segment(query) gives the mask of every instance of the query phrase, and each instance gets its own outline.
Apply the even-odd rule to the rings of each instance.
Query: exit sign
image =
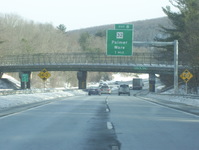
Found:
[[[133,24],[115,24],[115,29],[120,29],[129,30],[133,30]]]
[[[132,55],[132,39],[133,35],[132,30],[123,30],[119,29],[121,30],[107,30],[107,55],[125,55],[129,56]]]
[[[28,82],[29,80],[29,75],[27,74],[22,74],[21,79],[22,82]]]

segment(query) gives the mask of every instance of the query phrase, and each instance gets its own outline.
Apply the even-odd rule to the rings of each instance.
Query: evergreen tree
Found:
[[[193,86],[199,86],[196,84],[197,82],[199,71],[199,1],[197,0],[170,0],[170,2],[174,7],[178,9],[178,12],[172,12],[169,6],[163,8],[164,13],[168,16],[168,17],[172,24],[173,25],[169,28],[162,26],[161,27],[163,35],[165,35],[160,38],[156,38],[155,40],[160,41],[171,41],[178,40],[179,42],[179,61],[188,66],[192,71],[194,75],[194,79],[192,81],[195,85]],[[166,49],[169,51],[173,51],[173,47],[168,47],[167,45]],[[164,78],[165,80],[165,75]]]
[[[61,25],[57,26],[57,29],[63,32],[64,33],[66,33],[66,28],[64,24],[59,24]]]

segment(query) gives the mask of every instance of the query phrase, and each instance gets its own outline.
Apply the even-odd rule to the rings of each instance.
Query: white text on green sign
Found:
[[[115,29],[128,29],[133,30],[133,25],[131,24],[115,24]]]
[[[22,77],[21,81],[22,79],[22,82],[28,82],[29,80],[29,75],[27,74],[22,74],[21,79]]]
[[[132,39],[133,35],[132,30],[108,30],[107,33],[107,55],[132,55]]]

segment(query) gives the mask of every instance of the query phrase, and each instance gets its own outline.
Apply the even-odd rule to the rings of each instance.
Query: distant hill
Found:
[[[172,25],[167,17],[163,17],[159,18],[146,20],[143,20],[131,22],[120,23],[123,24],[133,24],[134,26],[134,40],[137,41],[153,41],[156,36],[160,34],[160,25],[166,26],[167,27]],[[86,32],[90,34],[96,35],[95,34],[100,31],[105,32],[109,29],[114,29],[114,24],[110,24],[112,25],[105,25],[93,27],[83,29],[75,30],[69,32],[70,34],[73,33],[78,33],[80,34]]]
[[[109,29],[114,29],[115,24],[111,24],[109,25],[105,25],[87,28],[83,29],[75,30],[67,32],[67,40],[66,38],[67,44],[67,51],[74,52],[101,52],[106,53],[106,31]],[[133,24],[134,26],[134,36],[133,40],[136,41],[154,41],[155,37],[160,37],[164,35],[160,32],[161,28],[160,26],[168,27],[172,25],[167,17],[162,17],[160,18],[145,20],[131,22],[119,23],[122,24]],[[147,51],[148,51],[148,48],[147,48],[142,47],[142,52]],[[140,53],[140,49],[134,48],[134,52],[139,51]]]

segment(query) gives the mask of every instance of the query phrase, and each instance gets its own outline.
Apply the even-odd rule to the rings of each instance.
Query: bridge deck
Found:
[[[156,53],[134,53],[133,56],[108,56],[103,53],[64,53],[52,54],[49,53],[45,54],[23,55],[9,56],[5,56],[0,58],[0,72],[8,72],[31,71],[39,71],[44,68],[50,71],[92,71],[115,72],[128,72],[149,73],[151,72],[156,73],[162,73],[163,71],[166,73],[173,73],[173,57],[172,55]],[[179,67],[183,66],[179,63]]]

